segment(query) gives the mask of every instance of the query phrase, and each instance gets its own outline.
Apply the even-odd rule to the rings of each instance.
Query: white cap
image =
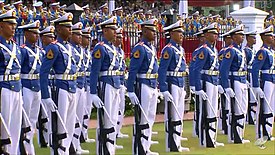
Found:
[[[118,28],[117,25],[117,17],[114,16],[110,18],[109,19],[98,24],[98,26],[100,26],[102,28],[111,28],[116,30]]]
[[[82,9],[90,9],[89,6],[89,4],[88,4],[84,6],[83,5]]]
[[[68,5],[64,4],[59,8],[67,8],[67,6]]]
[[[72,32],[75,33],[82,34],[82,29],[83,25],[82,22],[79,22],[75,23],[72,27]]]
[[[84,29],[82,29],[82,36],[86,37],[91,38],[91,27],[87,27]]]
[[[121,7],[117,7],[119,8],[116,8],[112,11],[116,11],[123,10],[123,8]]]
[[[271,25],[269,26],[265,29],[258,33],[261,35],[269,36],[272,35],[273,36],[274,27],[275,26]]]
[[[4,3],[6,1],[4,0],[0,0],[0,3]]]
[[[145,15],[152,15],[152,10],[147,10],[149,11],[145,12]]]
[[[40,30],[40,35],[44,36],[55,37],[54,33],[55,29],[55,27],[53,26],[49,26],[47,27],[41,31]]]
[[[192,14],[194,17],[194,15],[198,16],[199,15],[199,11],[197,11]]]
[[[232,36],[230,35],[231,31],[229,31],[221,35],[221,37],[226,38],[230,38]]]
[[[117,29],[116,32],[116,37],[118,37],[122,38],[123,36],[123,27],[122,29],[121,27]]]
[[[229,31],[230,35],[239,34],[245,35],[244,34],[244,26],[245,25],[241,24],[239,25],[233,29]]]
[[[203,37],[204,35],[203,31],[200,30],[200,31],[194,34],[194,36],[198,36],[201,37],[199,36]]]
[[[59,6],[60,4],[60,2],[55,2],[57,3],[52,3],[48,6]]]
[[[138,10],[134,12],[133,11],[133,16],[134,14],[143,13],[143,9],[140,9]]]
[[[7,22],[15,24],[17,24],[16,19],[17,19],[16,12],[13,8],[12,10],[10,10],[5,13],[0,14],[0,22]]]
[[[218,24],[215,22],[202,29],[200,30],[204,32],[202,33],[208,33],[206,32],[213,33],[219,34],[218,33]]]
[[[20,29],[23,29],[25,31],[30,31],[36,33],[40,33],[39,29],[40,27],[40,21],[38,20],[34,21],[36,22],[31,23],[21,26],[17,27]]]
[[[34,2],[33,7],[39,7],[43,5],[43,2],[39,1],[35,3]]]
[[[244,35],[249,36],[253,36],[254,38],[257,34],[257,31],[252,31],[248,32],[245,32]]]
[[[158,23],[158,19],[154,18],[147,20],[139,24],[143,27],[144,27],[148,28],[153,31],[154,31],[158,30],[156,28]]]
[[[183,27],[183,22],[184,21],[181,20],[177,21],[178,22],[172,24],[168,26],[163,28],[164,31],[170,31],[168,32],[175,31],[184,32]]]
[[[14,2],[13,5],[23,4],[22,3],[22,1],[20,0],[21,1]]]
[[[56,24],[59,25],[70,26],[68,27],[72,26],[72,24],[73,14],[71,13],[65,13],[63,16],[52,21],[50,21]]]
[[[108,6],[106,2],[105,4],[104,4],[98,8],[101,9],[107,7],[108,9]]]

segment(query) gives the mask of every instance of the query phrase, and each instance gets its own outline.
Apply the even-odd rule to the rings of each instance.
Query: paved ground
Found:
[[[134,118],[132,117],[125,117],[123,123],[124,127],[126,125],[132,125],[134,122]],[[193,118],[194,112],[187,112],[184,116],[184,120],[192,120]],[[164,122],[164,115],[162,114],[157,114],[155,121],[156,122]],[[89,128],[96,128],[96,122],[97,124],[96,120],[90,120],[89,124]]]

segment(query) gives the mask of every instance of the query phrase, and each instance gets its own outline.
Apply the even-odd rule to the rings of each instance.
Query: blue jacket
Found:
[[[21,64],[20,66],[21,60],[21,52],[17,44],[12,41],[8,41],[8,43],[1,35],[0,38],[0,43],[4,45],[6,47],[11,51],[12,51],[14,46],[15,46],[16,57],[18,61],[13,61],[11,68],[9,76],[10,75],[20,74],[21,70]],[[0,48],[0,74],[1,76],[5,74],[9,61],[10,63],[11,56],[4,48]],[[13,91],[19,92],[21,89],[21,81],[19,80],[14,80],[10,81],[0,81],[0,88],[5,88],[9,89]]]
[[[151,49],[149,50],[154,50],[151,45],[146,39],[142,39],[132,50],[131,55],[131,57],[129,69],[129,74],[127,84],[127,88],[128,92],[134,92],[134,85],[135,81],[145,84],[153,88],[156,88],[157,84],[157,78],[150,79],[142,78],[137,78],[135,77],[139,74],[146,74],[149,69],[151,59],[154,59],[154,63],[152,67],[152,71],[151,74],[156,74],[158,70],[158,65],[156,55],[154,58],[152,52],[151,52],[145,47],[149,47]]]
[[[75,61],[77,66],[78,73],[85,73],[84,60],[84,52],[80,46],[75,44],[76,43],[71,42],[73,43],[71,43],[74,48],[73,52],[74,52],[75,57]],[[84,88],[85,82],[85,74],[84,74],[77,76],[77,87],[81,89]]]
[[[199,45],[199,47],[194,50],[192,54],[192,58],[189,65],[189,85],[192,86],[190,87],[195,86],[194,76],[193,71],[194,64],[196,60],[196,59],[199,49],[203,46]]]
[[[112,43],[107,41],[104,37],[103,40],[103,41],[98,43],[94,48],[93,50],[92,57],[92,62],[90,78],[90,93],[92,94],[96,94],[97,92],[97,84],[99,81],[107,83],[111,85],[115,88],[119,89],[120,87],[120,78],[118,75],[104,76],[100,76],[100,73],[103,73],[101,72],[105,71],[107,72],[110,68],[109,69],[114,58],[114,63],[115,61],[112,71],[118,71],[119,67],[119,65],[117,53],[112,53],[115,52],[116,52],[116,50]],[[110,48],[114,51],[113,52],[109,49],[108,48]],[[105,46],[109,47],[107,48]]]
[[[68,51],[68,47],[71,46],[68,42],[64,41],[60,38],[58,37],[56,42],[54,42],[49,45],[45,48],[46,54],[42,61],[42,65],[40,71],[40,77],[41,93],[42,99],[46,99],[50,97],[48,89],[48,77],[50,73],[51,67],[54,71],[55,75],[65,73],[65,71],[67,67],[69,59],[73,59],[71,61],[71,70],[69,71],[69,75],[75,75],[76,73],[76,66],[74,58],[74,53],[72,50],[72,57],[69,57],[63,50],[61,47],[56,44],[58,43],[62,44]],[[63,89],[71,93],[75,93],[76,91],[76,80],[64,80],[56,79],[55,82],[55,87]],[[71,49],[73,50],[72,46]]]
[[[174,41],[173,40],[169,40],[171,41],[163,48],[162,52],[162,56],[160,60],[160,63],[158,71],[158,75],[159,87],[161,92],[168,91],[168,83],[173,84],[179,87],[184,87],[184,78],[183,76],[179,77],[173,76],[169,76],[168,77],[167,72],[174,72],[177,67],[178,63],[180,60],[181,58],[181,63],[179,69],[178,67],[178,72],[185,72],[186,70],[186,66],[185,53],[183,48]],[[173,49],[176,48],[177,50]]]
[[[36,68],[33,74],[39,74],[43,55],[43,49],[34,44],[30,44],[30,43],[26,41],[26,44],[25,44],[20,47],[22,56],[21,67],[21,74],[29,74],[32,69],[35,59],[35,55],[32,54],[29,50],[30,49],[34,54],[38,54],[36,53],[39,52],[39,60],[36,60],[37,62]],[[36,92],[40,91],[40,83],[39,79],[32,79],[34,80],[26,79],[21,79],[22,83],[22,86],[27,88],[31,90]]]
[[[269,70],[269,72],[272,68],[273,73],[275,69],[275,51],[271,49],[271,48],[264,44],[261,48],[257,53],[253,62],[252,67],[252,81],[253,87],[259,87],[259,71]],[[261,79],[264,83],[264,81],[269,81],[275,83],[275,74],[262,73]]]
[[[126,64],[124,58],[124,52],[122,48],[120,47],[116,47],[117,52],[118,50],[119,56],[119,71],[125,73],[126,69]],[[120,76],[120,81],[121,85],[124,85],[125,81],[125,74],[121,75]]]

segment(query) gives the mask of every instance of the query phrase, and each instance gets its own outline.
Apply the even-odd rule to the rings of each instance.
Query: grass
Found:
[[[269,141],[265,144],[266,148],[262,150],[254,145],[255,139],[255,130],[254,126],[250,125],[246,125],[245,139],[249,139],[252,143],[244,144],[227,144],[227,136],[218,134],[218,141],[225,143],[225,147],[211,148],[204,148],[199,146],[199,142],[197,138],[192,138],[192,121],[185,121],[184,124],[184,128],[183,137],[187,137],[189,141],[183,141],[182,146],[190,148],[190,152],[176,153],[169,153],[165,152],[165,144],[164,127],[163,123],[155,124],[153,130],[158,132],[158,135],[153,135],[152,139],[159,141],[159,144],[151,146],[151,150],[154,151],[159,152],[160,155],[169,155],[192,154],[203,154],[216,155],[214,154],[221,155],[231,155],[244,154],[255,155],[261,154],[265,155],[270,154],[275,154],[275,142]],[[131,147],[132,149],[132,138],[127,139],[118,139],[117,144],[124,146],[124,149],[115,151],[117,155],[128,155],[132,154]],[[41,155],[50,155],[49,148],[43,149],[39,148],[35,142],[36,154]],[[95,143],[90,144],[84,143],[86,144],[82,144],[82,148],[90,150],[90,154],[95,155]],[[122,133],[128,133],[131,138],[132,136],[132,126],[127,126],[122,128]],[[95,129],[89,129],[89,138],[95,137]],[[274,133],[275,136],[275,132]]]

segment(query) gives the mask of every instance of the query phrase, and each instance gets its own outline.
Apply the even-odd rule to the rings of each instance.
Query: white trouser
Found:
[[[88,128],[90,117],[92,110],[93,106],[90,100],[88,100],[90,95],[90,86],[87,86],[87,91],[85,92],[86,94],[86,104],[84,106],[84,114],[87,115],[88,118],[83,120],[82,128],[82,132],[85,140],[88,139]]]
[[[65,125],[67,132],[67,138],[63,139],[61,145],[66,148],[65,154],[63,151],[59,150],[59,154],[64,154],[68,155],[69,153],[69,148],[72,141],[73,136],[75,128],[76,112],[76,106],[75,97],[75,93],[71,93],[63,89],[59,89],[58,92],[58,111]],[[60,120],[58,119],[57,123],[58,129],[58,134],[61,134],[65,132],[62,127]]]
[[[145,118],[143,113],[141,113],[140,125],[141,124],[145,124],[149,123],[149,129],[142,130],[142,133],[146,136],[148,136],[148,142],[146,139],[142,138],[141,139],[141,144],[142,144],[145,151],[147,151],[149,150],[151,145],[152,129],[155,119],[157,106],[157,102],[158,92],[156,88],[154,88],[150,87],[145,84],[141,84],[141,101],[140,99],[141,106],[143,109],[148,119],[148,122]]]
[[[235,137],[233,138],[235,139],[239,137],[242,140],[244,136],[245,124],[246,116],[248,105],[248,93],[247,84],[245,84],[235,80],[234,83],[235,101],[234,107],[235,115],[235,116],[239,116],[243,115],[245,117],[235,121],[235,123],[239,124],[240,126],[236,126],[235,130],[236,130],[238,137]],[[228,121],[228,140],[230,143],[231,139],[231,134],[234,132],[232,131],[231,130],[231,122]],[[231,109],[230,107],[229,110],[230,115],[231,113]],[[228,105],[231,107],[231,103]],[[232,118],[229,118],[229,120],[232,120]],[[240,127],[241,125],[243,127]]]
[[[32,150],[28,150],[26,151],[31,151],[27,153],[34,155],[35,153],[33,142],[33,137],[35,132],[37,120],[38,120],[38,116],[40,108],[41,98],[41,94],[39,90],[39,92],[35,92],[25,87],[24,86],[22,91],[23,93],[23,107],[26,112],[28,118],[29,118],[31,125],[31,131],[26,133],[26,138],[30,140],[30,149]]]
[[[116,126],[116,130],[117,134],[119,134],[122,127],[124,115],[125,107],[125,93],[126,91],[124,86],[122,86],[121,88],[120,86],[119,93],[120,98],[119,103],[119,107],[118,111],[119,111],[117,124]]]
[[[104,125],[103,124],[104,129],[114,128],[115,129],[118,118],[119,97],[119,89],[114,88],[114,87],[109,84],[106,83],[104,95],[104,106],[106,110],[105,112],[104,110],[104,115],[103,119]],[[107,147],[107,148],[110,154],[113,155],[115,154],[115,146],[112,144],[108,142],[106,143]],[[107,138],[115,142],[113,143],[116,144],[116,130],[115,132],[109,133],[107,136]],[[97,142],[97,154],[99,154],[99,146]],[[110,117],[110,118],[107,116],[106,111],[107,111]],[[98,127],[96,132],[99,133],[99,129]],[[99,135],[97,134],[97,140]],[[99,123],[98,126],[99,127]]]
[[[183,120],[184,110],[184,104],[186,92],[184,89],[184,88],[185,87],[181,88],[176,85],[172,84],[171,86],[171,90],[170,92],[173,97],[173,99],[175,106],[172,103],[167,103],[167,101],[165,101],[165,120],[168,120],[168,109],[167,109],[168,104],[171,104],[169,105],[170,107],[171,121],[181,121]],[[182,128],[183,124],[175,126],[176,133],[177,132],[181,134],[179,135],[178,135],[174,133],[172,137],[177,147],[177,148],[181,146],[181,140],[180,140],[182,132]],[[169,149],[168,141],[169,135],[166,131],[166,150],[167,152],[171,151]]]
[[[5,146],[5,149],[8,153],[13,154],[17,154],[19,150],[19,141],[21,129],[22,117],[22,105],[23,103],[21,91],[19,92],[15,92],[5,88],[1,88],[1,113],[5,122],[10,133],[11,140],[11,144]],[[1,123],[1,138],[6,139],[8,136],[5,131],[3,126]]]
[[[73,138],[73,144],[76,150],[77,149],[80,147],[80,141],[79,136],[80,138],[82,128],[84,112],[85,108],[86,100],[86,95],[83,87],[82,89],[78,88],[77,88],[76,91],[76,114],[80,127],[76,128],[75,131],[75,136]]]
[[[263,128],[267,131],[268,136],[271,137],[273,132],[274,117],[275,113],[274,114],[275,106],[275,83],[273,83],[269,81],[265,81],[264,85],[264,89],[263,89],[266,99],[269,102],[267,103],[264,99],[263,108],[263,114],[268,114],[273,113],[273,117],[270,117],[265,120],[268,123],[263,127],[262,126],[259,130],[259,116],[260,105],[257,106],[257,119],[255,127],[256,127],[256,137],[258,138],[260,138],[266,135],[263,135]],[[271,126],[269,125],[268,124],[271,124]],[[260,130],[260,134],[259,131]]]
[[[206,110],[207,111],[206,116],[207,118],[205,119],[217,119],[218,113],[218,87],[209,82],[205,82],[206,84],[206,92],[209,101],[203,101],[206,103],[203,103],[201,97],[200,100],[200,107],[199,126],[199,133],[200,145],[208,147],[207,146],[214,144],[215,147],[216,140],[217,125],[217,121],[212,121],[208,123],[209,128],[207,132],[207,130],[202,131],[201,128],[202,123],[204,123],[206,124],[205,120],[202,120],[202,114],[204,109],[202,109],[202,104],[205,104]],[[206,139],[206,134],[208,134],[210,138],[211,139]],[[210,129],[211,128],[215,130],[216,130],[216,132]],[[203,132],[203,136],[201,136],[202,134]]]

